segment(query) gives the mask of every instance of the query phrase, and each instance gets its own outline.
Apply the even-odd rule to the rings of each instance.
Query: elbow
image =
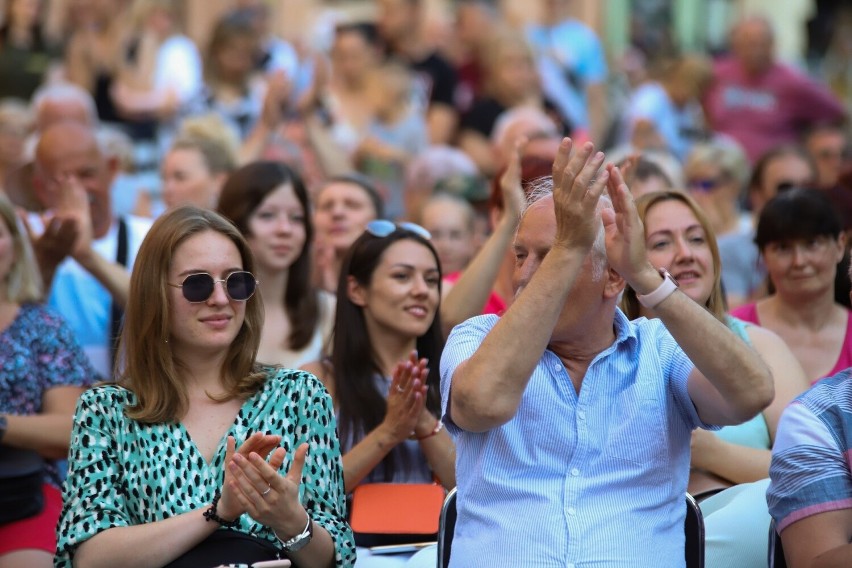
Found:
[[[508,422],[514,417],[517,409],[514,407],[496,400],[487,401],[470,393],[465,393],[461,388],[459,393],[454,389],[450,414],[454,424],[466,431],[476,433],[484,432],[499,427]]]
[[[737,407],[737,417],[741,423],[751,419],[764,410],[773,402],[775,396],[774,379],[769,369],[764,366],[750,383],[752,387],[740,397],[740,403]]]

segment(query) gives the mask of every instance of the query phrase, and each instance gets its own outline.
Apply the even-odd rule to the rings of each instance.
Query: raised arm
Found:
[[[702,430],[693,433],[692,452],[692,466],[709,472],[735,483],[745,483],[764,479],[768,476],[771,457],[770,449],[753,448],[725,441],[713,434]],[[763,358],[772,373],[775,389],[775,399],[762,413],[770,435],[770,440],[774,441],[779,419],[785,407],[797,396],[809,388],[809,383],[801,366],[782,339],[770,330],[756,326],[748,326],[747,332],[755,351]]]
[[[71,218],[76,221],[77,233],[73,241],[73,246],[70,253],[75,260],[106,288],[118,305],[125,306],[129,296],[130,280],[130,273],[127,268],[115,262],[106,259],[93,249],[93,233],[91,215],[86,192],[80,182],[74,175],[62,177],[59,181],[61,188],[59,195],[58,211],[64,218]]]
[[[449,411],[453,421],[458,427],[470,431],[486,431],[508,422],[515,414],[532,372],[550,340],[554,326],[591,246],[597,230],[595,211],[609,174],[603,170],[592,183],[604,160],[602,152],[594,153],[594,146],[589,142],[576,152],[572,152],[572,142],[566,138],[560,146],[554,165],[553,201],[556,215],[556,235],[552,247],[546,250],[516,250],[516,273],[534,273],[511,306],[486,337],[472,357],[461,364],[453,372]]]
[[[679,291],[675,291],[653,308],[654,314],[662,320],[668,330],[695,366],[688,380],[688,391],[701,419],[708,423],[720,425],[738,424],[751,418],[770,404],[774,396],[773,380],[769,369],[761,357],[704,308]],[[639,295],[646,295],[657,289],[663,281],[663,277],[647,260],[643,227],[631,195],[617,168],[610,167],[609,191],[614,209],[602,211],[606,234],[607,256],[610,264]]]
[[[499,272],[502,263],[509,249],[523,204],[524,194],[521,184],[520,169],[520,162],[527,140],[523,137],[516,144],[508,166],[500,181],[504,208],[496,227],[455,284],[451,287],[441,302],[441,323],[447,336],[454,326],[474,316],[479,315],[487,301]]]

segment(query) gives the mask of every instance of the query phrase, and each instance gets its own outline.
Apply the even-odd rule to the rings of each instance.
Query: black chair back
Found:
[[[701,511],[696,501],[691,495],[687,493],[686,499],[685,540],[685,559],[687,568],[704,568],[705,546],[705,534],[703,516]]]
[[[456,499],[457,489],[453,488],[447,495],[443,504],[440,516],[437,549],[437,568],[447,568],[449,564],[452,542],[457,516]]]

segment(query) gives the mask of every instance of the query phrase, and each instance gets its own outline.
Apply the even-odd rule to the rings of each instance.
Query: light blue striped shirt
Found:
[[[771,482],[767,494],[769,512],[776,521],[779,532],[795,522],[816,514],[840,510],[852,509],[852,369],[847,369],[829,378],[821,380],[791,403],[784,411],[778,425],[770,469]]]
[[[658,319],[630,321],[617,309],[615,319],[616,341],[591,361],[578,396],[560,359],[550,351],[545,351],[530,379],[515,417],[503,426],[484,433],[470,433],[454,426],[447,411],[453,371],[473,354],[499,319],[494,315],[476,317],[456,327],[450,335],[441,362],[443,418],[457,445],[458,517],[452,550],[451,568],[492,568],[506,566],[580,568],[621,568],[629,566],[684,567],[684,499],[689,471],[691,430],[703,425],[687,392],[687,378],[694,366]]]

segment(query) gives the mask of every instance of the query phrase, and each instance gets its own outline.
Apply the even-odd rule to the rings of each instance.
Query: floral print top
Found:
[[[52,388],[68,386],[86,387],[100,378],[76,341],[70,328],[62,317],[41,304],[26,303],[22,305],[16,317],[8,327],[0,333],[0,414],[25,415],[34,415],[41,412],[44,393]],[[46,460],[46,481],[58,487],[62,484],[54,461]]]

